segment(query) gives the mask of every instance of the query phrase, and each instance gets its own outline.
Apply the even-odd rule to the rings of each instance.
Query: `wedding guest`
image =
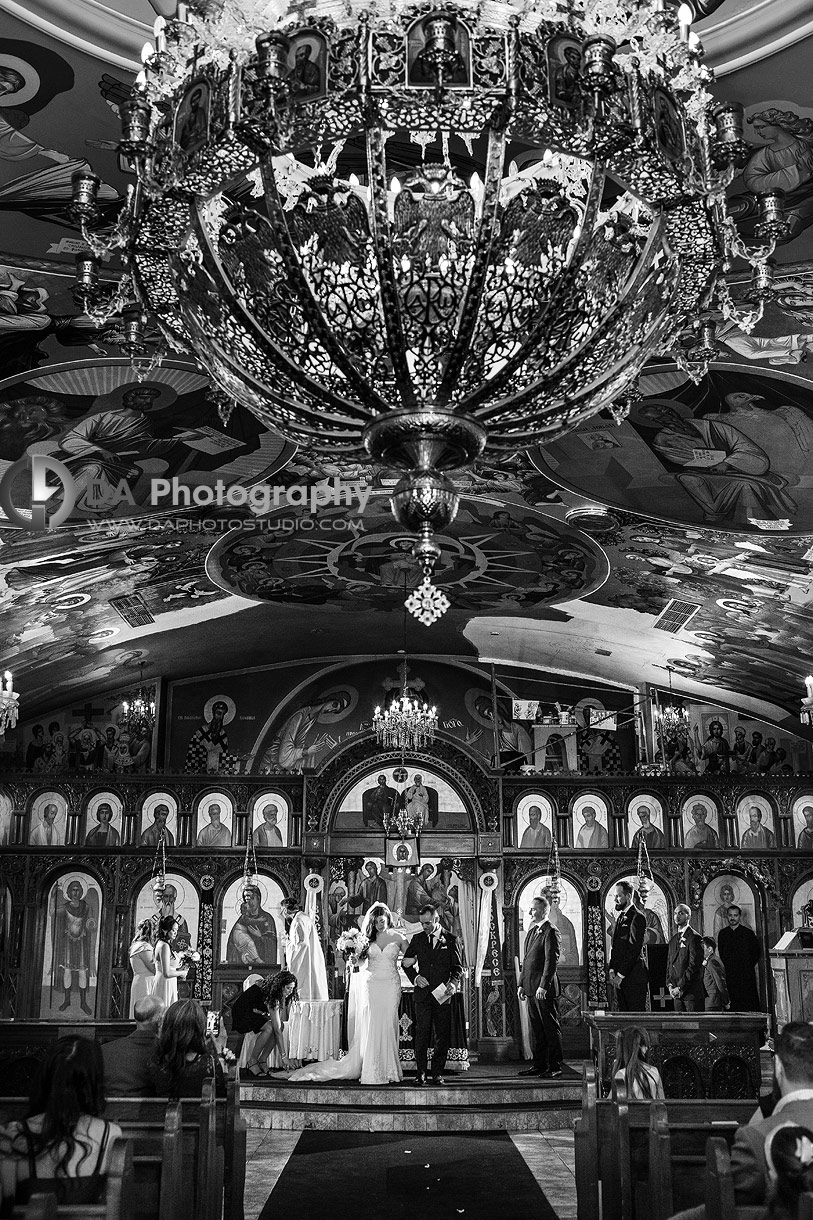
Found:
[[[613,930],[609,968],[609,981],[616,990],[618,1011],[645,1011],[648,991],[649,977],[645,954],[646,934],[646,917],[633,903],[633,887],[628,881],[620,880],[615,887],[614,905],[618,916]]]
[[[628,1099],[644,1100],[663,1099],[665,1095],[661,1078],[657,1068],[646,1061],[650,1043],[646,1031],[638,1027],[629,1027],[616,1033],[616,1049],[612,1072],[614,1078],[620,1075],[625,1081]]]
[[[767,1220],[799,1220],[801,1195],[813,1191],[813,1133],[808,1126],[799,1126],[788,1123],[776,1128],[770,1132],[765,1142],[766,1164],[771,1185]]]
[[[1,1217],[12,1216],[13,1208],[26,1205],[32,1194],[43,1192],[56,1195],[59,1204],[78,1206],[97,1202],[103,1187],[111,1146],[122,1134],[120,1126],[102,1119],[105,1106],[102,1052],[98,1041],[75,1036],[59,1038],[48,1050],[32,1090],[26,1118],[0,1129],[0,1180],[2,1184]]]
[[[757,935],[742,923],[742,911],[738,904],[732,903],[728,908],[728,926],[720,931],[718,939],[718,951],[725,970],[732,1012],[758,1012],[763,1010],[759,994],[756,970],[761,957],[761,948]]]
[[[767,1141],[776,1129],[798,1125],[809,1130],[813,1129],[813,1024],[805,1022],[786,1023],[775,1039],[774,1072],[779,1098],[769,1117],[738,1128],[731,1150],[731,1166],[736,1207],[765,1207],[770,1192],[770,1166],[766,1153]],[[672,1220],[705,1220],[705,1206],[678,1213]],[[767,1216],[766,1211],[755,1215]]]
[[[225,1081],[216,1046],[206,1032],[206,1015],[202,1006],[196,999],[175,1001],[165,1012],[157,1041],[155,1055],[148,1068],[151,1087],[155,1095],[172,1098],[200,1096],[204,1081],[215,1077],[217,1095],[225,1097]]]
[[[703,980],[706,999],[705,1006],[705,1011],[722,1011],[729,1007],[729,996],[726,980],[726,972],[722,961],[716,952],[717,946],[713,937],[703,937]]]
[[[679,904],[675,909],[674,920],[677,930],[669,942],[667,958],[667,986],[674,1003],[674,1012],[703,1011],[705,996],[703,986],[703,955],[701,937],[690,927],[691,909],[685,904]]]
[[[133,1018],[137,1002],[152,993],[155,981],[156,971],[152,941],[152,924],[150,919],[145,919],[139,923],[128,953],[130,965],[133,975],[130,998],[129,1017]]]
[[[155,996],[147,995],[138,1000],[135,1007],[136,1030],[125,1037],[112,1039],[102,1045],[106,1094],[110,1096],[151,1096],[153,1091],[150,1074],[148,1068],[157,1051],[157,1039],[164,1010],[163,1004]]]
[[[518,995],[520,1001],[527,1000],[533,1048],[533,1066],[520,1072],[519,1076],[545,1076],[558,1077],[562,1075],[563,1053],[559,1019],[556,1004],[561,989],[556,971],[561,949],[559,933],[549,921],[549,900],[540,896],[534,898],[529,912],[532,920],[526,939]]]
[[[256,1034],[246,1067],[249,1075],[260,1078],[269,1074],[269,1060],[274,1051],[278,1051],[283,1067],[287,1069],[296,1066],[288,1059],[284,1036],[284,1026],[289,1004],[297,999],[297,981],[294,975],[287,971],[280,971],[273,975],[269,975],[250,985],[234,1000],[231,1007],[233,1028],[245,1035]],[[265,1067],[261,1061],[264,1057],[266,1061]]]

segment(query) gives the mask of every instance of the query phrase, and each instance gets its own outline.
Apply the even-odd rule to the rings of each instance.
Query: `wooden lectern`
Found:
[[[790,1021],[813,1022],[813,928],[799,928],[784,934],[771,950],[770,959],[776,1002],[776,1019],[778,1029]]]

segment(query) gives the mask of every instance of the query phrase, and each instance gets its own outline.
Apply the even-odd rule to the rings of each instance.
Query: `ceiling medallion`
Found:
[[[88,173],[75,176],[75,213],[92,248],[122,247],[131,275],[117,291],[117,308],[131,295],[130,345],[139,350],[138,311],[151,314],[172,349],[194,353],[221,391],[290,440],[331,457],[364,453],[404,474],[390,501],[399,524],[421,536],[416,549],[428,580],[435,562],[432,535],[453,521],[459,501],[448,474],[472,463],[486,449],[507,452],[552,441],[605,407],[622,419],[635,395],[635,378],[651,355],[669,351],[696,378],[714,347],[708,311],[715,297],[727,317],[736,312],[719,274],[735,254],[749,258],[763,286],[756,306],[736,319],[747,330],[760,315],[769,254],[786,229],[779,192],[762,197],[761,249],[746,250],[725,210],[724,191],[747,154],[741,106],[713,103],[689,5],[676,10],[661,0],[571,0],[565,13],[559,0],[432,5],[394,0],[316,0],[305,18],[302,4],[256,0],[197,0],[156,25],[156,46],[145,48],[145,70],[123,112],[122,152],[137,166],[138,180],[113,234],[93,235],[98,184]]]

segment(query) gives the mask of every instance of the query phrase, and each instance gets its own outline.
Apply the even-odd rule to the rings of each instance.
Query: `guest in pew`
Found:
[[[256,1077],[269,1075],[269,1058],[276,1048],[282,1061],[281,1066],[287,1070],[297,1065],[288,1058],[284,1037],[284,1027],[289,1004],[297,999],[297,979],[292,973],[283,970],[268,976],[246,988],[233,1002],[231,1007],[233,1028],[244,1035],[257,1034],[246,1066],[248,1075]]]
[[[803,1194],[813,1191],[813,1132],[806,1127],[787,1123],[775,1128],[767,1137],[765,1143],[765,1155],[771,1187],[768,1214],[769,1220],[797,1220],[800,1210],[800,1201]]]
[[[677,904],[673,918],[677,930],[669,942],[667,960],[667,986],[674,1003],[674,1012],[703,1011],[705,998],[703,983],[703,954],[701,937],[690,927],[691,909],[687,904]]]
[[[663,1099],[665,1095],[660,1074],[656,1067],[646,1062],[650,1043],[646,1031],[638,1027],[629,1027],[616,1033],[616,1052],[612,1072],[613,1077],[621,1075],[625,1081],[628,1098],[642,1100]]]
[[[149,1066],[157,1051],[157,1041],[164,1009],[162,1002],[154,995],[147,995],[137,1001],[135,1007],[136,1030],[126,1037],[112,1039],[102,1045],[106,1094],[111,1097],[133,1097],[154,1095]]]
[[[721,1012],[729,1007],[729,995],[726,980],[726,970],[716,951],[717,947],[713,937],[703,937],[703,980],[705,995],[705,1012]]]
[[[737,1129],[731,1152],[732,1179],[737,1207],[761,1207],[766,1209],[769,1192],[769,1174],[766,1156],[766,1140],[774,1129],[793,1123],[813,1130],[813,1024],[792,1021],[784,1026],[775,1043],[774,1073],[780,1097],[770,1117]],[[705,1220],[705,1207],[680,1212],[676,1220]]]
[[[206,1033],[206,1014],[200,1003],[193,999],[175,1001],[165,1012],[157,1042],[156,1055],[148,1067],[153,1094],[171,1098],[200,1096],[204,1081],[214,1077],[218,1096],[225,1096],[225,1080],[216,1045]]]
[[[2,1185],[1,1217],[11,1216],[14,1207],[26,1204],[32,1194],[41,1192],[55,1194],[59,1204],[79,1205],[97,1202],[102,1191],[111,1145],[122,1135],[120,1127],[103,1119],[105,1101],[103,1060],[99,1043],[93,1039],[67,1035],[53,1043],[42,1063],[32,1091],[26,1119],[0,1129],[0,1181]]]

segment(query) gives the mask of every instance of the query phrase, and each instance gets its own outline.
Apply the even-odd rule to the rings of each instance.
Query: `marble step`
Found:
[[[244,1110],[246,1106],[301,1108],[315,1106],[340,1109],[353,1108],[365,1110],[418,1109],[422,1107],[433,1109],[485,1108],[492,1106],[514,1106],[527,1108],[580,1102],[581,1086],[577,1079],[552,1081],[544,1085],[539,1081],[521,1083],[496,1080],[475,1082],[459,1080],[441,1087],[417,1088],[411,1084],[366,1087],[344,1083],[311,1083],[295,1084],[269,1080],[265,1082],[241,1083],[241,1102]]]
[[[376,1132],[527,1131],[556,1130],[571,1127],[579,1111],[579,1102],[561,1102],[542,1105],[516,1106],[509,1105],[442,1107],[422,1107],[361,1108],[353,1106],[333,1107],[314,1106],[303,1108],[292,1105],[270,1105],[242,1104],[241,1111],[249,1128],[276,1130],[334,1130]]]

